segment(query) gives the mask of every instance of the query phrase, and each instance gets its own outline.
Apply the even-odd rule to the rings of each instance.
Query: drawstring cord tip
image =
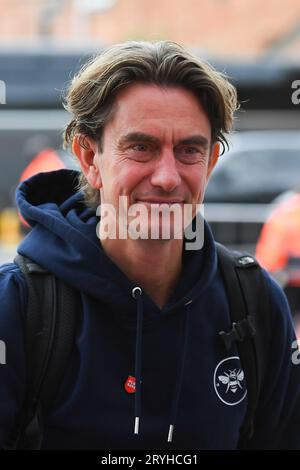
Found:
[[[138,435],[139,431],[139,417],[135,417],[135,423],[134,434]]]
[[[168,442],[172,442],[174,427],[174,425],[170,425],[169,429],[168,438]]]

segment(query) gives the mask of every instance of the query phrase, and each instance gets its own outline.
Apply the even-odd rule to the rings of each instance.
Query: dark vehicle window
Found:
[[[259,180],[266,180],[270,175],[277,177],[285,175],[291,178],[300,178],[300,173],[294,173],[296,172],[300,172],[300,150],[281,150],[276,149],[272,150],[244,151],[225,162],[224,171],[229,172],[233,179],[237,179],[237,182],[241,177],[243,181],[253,181],[253,175]]]
[[[282,191],[300,186],[300,150],[296,149],[286,149],[262,150],[260,149],[256,151],[245,151],[237,152],[228,158],[223,165],[217,166],[208,186],[206,200],[212,199],[217,199],[221,202],[223,197],[230,196],[230,199],[238,201],[248,200],[256,203],[255,192],[262,199],[264,192],[272,197],[277,195]],[[265,197],[269,200],[269,196]]]

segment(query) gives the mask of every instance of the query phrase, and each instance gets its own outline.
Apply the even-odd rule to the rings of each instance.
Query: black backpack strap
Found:
[[[225,346],[229,350],[234,340],[237,346],[247,385],[247,391],[248,405],[244,423],[240,432],[240,448],[251,438],[254,430],[255,415],[262,383],[267,365],[271,326],[271,311],[266,283],[261,268],[251,255],[230,251],[221,244],[216,243],[219,265],[228,297],[232,326],[231,332],[219,332]]]
[[[44,417],[51,406],[64,376],[75,335],[76,312],[81,304],[74,290],[53,275],[31,260],[18,254],[14,261],[20,268],[25,277],[28,290],[28,298],[25,336],[26,370],[26,393],[22,409],[8,442],[7,449],[40,449],[42,442]]]

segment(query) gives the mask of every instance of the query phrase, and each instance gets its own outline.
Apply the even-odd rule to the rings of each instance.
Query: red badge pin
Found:
[[[129,376],[126,381],[124,387],[127,393],[135,393],[135,386],[136,380],[135,382],[135,377],[131,376]]]

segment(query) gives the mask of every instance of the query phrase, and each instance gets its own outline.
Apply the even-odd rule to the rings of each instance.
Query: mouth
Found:
[[[180,199],[176,200],[172,200],[154,199],[139,199],[135,201],[135,203],[140,204],[158,204],[156,205],[166,204],[170,205],[177,204],[183,204],[184,202],[184,201]]]

